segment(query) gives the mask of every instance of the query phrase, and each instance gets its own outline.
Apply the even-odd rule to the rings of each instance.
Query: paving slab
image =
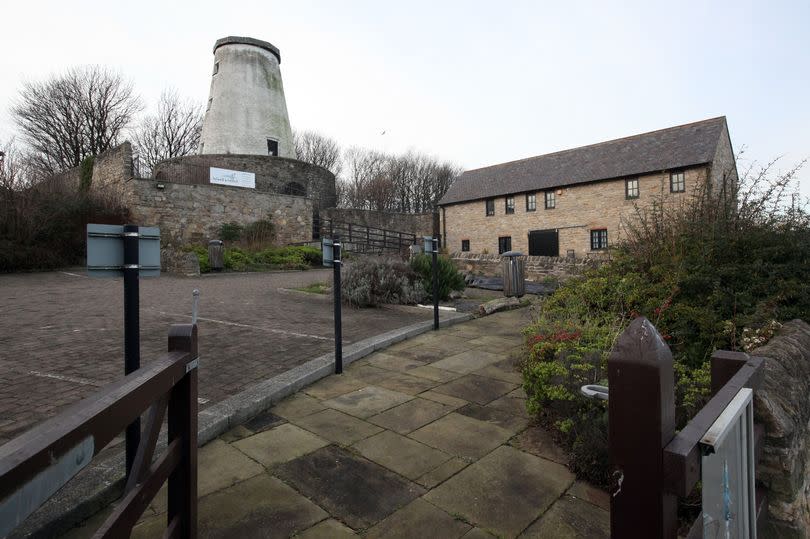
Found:
[[[459,398],[429,390],[418,395],[420,397],[451,406],[455,409],[467,405],[468,401]]]
[[[531,426],[510,441],[511,445],[523,451],[558,463],[563,465],[567,465],[569,460],[566,452],[554,442],[552,435],[545,429],[539,426]]]
[[[440,484],[454,475],[466,467],[471,462],[461,458],[454,457],[416,479],[417,483],[430,489]]]
[[[471,529],[468,533],[464,535],[462,539],[492,539],[494,536],[490,534],[481,528],[476,527]]]
[[[287,461],[316,450],[327,445],[327,441],[299,427],[288,423],[238,441],[231,445],[253,459],[268,467]]]
[[[461,350],[467,350],[473,347],[469,343],[469,339],[446,334],[440,331],[423,334],[418,338],[420,345],[438,350],[442,352],[447,352],[456,353]]]
[[[528,420],[500,410],[486,406],[486,407],[472,403],[456,410],[457,413],[483,421],[490,423],[509,431],[513,435],[528,427]]]
[[[348,445],[383,431],[380,427],[333,409],[327,409],[294,421],[295,424],[327,440],[343,445]]]
[[[388,517],[369,530],[365,536],[369,539],[380,539],[385,538],[396,539],[427,538],[431,537],[451,539],[460,538],[470,530],[471,526],[451,516],[429,503],[421,499],[416,499],[408,505]]]
[[[280,425],[288,421],[284,418],[279,416],[269,411],[265,411],[246,422],[243,426],[254,433],[258,433]]]
[[[242,425],[238,425],[225,433],[221,435],[219,439],[225,442],[230,443],[255,434],[254,432],[248,429]]]
[[[523,345],[525,340],[518,330],[518,328],[513,328],[513,334],[509,336],[495,335],[483,335],[469,341],[469,344],[475,347],[480,347],[488,349],[501,351],[506,350],[510,350]]]
[[[474,463],[428,493],[424,498],[451,514],[459,514],[472,523],[497,535],[514,537],[528,526],[552,504],[574,482],[574,476],[563,466],[517,450],[508,446],[502,446],[480,460]]]
[[[345,375],[364,381],[368,385],[375,385],[380,381],[385,380],[391,373],[391,371],[368,364],[356,366],[357,365],[352,364]]]
[[[453,411],[455,407],[423,398],[416,398],[369,418],[367,421],[401,434],[407,434]]]
[[[408,374],[439,382],[448,382],[463,375],[460,373],[445,370],[428,365],[409,370]]]
[[[394,351],[389,349],[391,353],[395,352],[398,356],[422,362],[428,364],[442,359],[448,355],[447,351],[431,346],[424,344],[415,344],[411,347],[404,349]],[[413,340],[418,343],[418,338]],[[456,352],[451,350],[451,354]]]
[[[582,500],[565,495],[556,502],[545,514],[522,533],[518,537],[527,539],[531,538],[588,539],[610,539],[610,520],[608,512]]]
[[[372,366],[389,370],[393,370],[406,372],[418,367],[424,366],[425,362],[416,360],[394,353],[378,352],[369,357],[367,361]]]
[[[304,392],[309,395],[318,399],[330,399],[359,389],[368,385],[365,381],[355,378],[344,373],[340,375],[332,375],[320,381],[305,388]]]
[[[368,386],[322,402],[324,406],[336,409],[354,416],[364,419],[410,400],[415,397],[407,394],[375,386]]]
[[[277,479],[266,474],[261,474],[226,489],[218,491],[201,499],[198,508],[198,520],[199,536],[204,538],[261,537],[286,538],[295,533],[303,530],[328,517],[326,512]],[[132,539],[161,538],[166,525],[166,515],[159,515],[139,523],[133,530]]]
[[[567,494],[588,502],[606,511],[610,511],[610,495],[605,491],[584,481],[577,480],[574,484],[568,491]]]
[[[472,372],[501,361],[505,358],[500,354],[474,349],[454,354],[430,364],[433,367],[464,374],[468,374]]]
[[[473,375],[467,375],[439,386],[435,387],[432,391],[455,397],[479,404],[485,405],[512,391],[517,386],[515,384],[489,378]]]
[[[302,392],[291,396],[283,400],[272,407],[271,411],[278,416],[291,420],[297,419],[325,409],[319,400]]]
[[[472,372],[473,374],[493,378],[515,384],[522,384],[523,380],[522,375],[516,371],[511,360],[508,360],[490,365],[478,370]]]
[[[275,474],[307,497],[326,509],[333,516],[356,530],[368,528],[425,493],[423,488],[376,464],[336,446],[328,446],[279,466]]]
[[[304,531],[296,535],[294,539],[349,539],[359,537],[351,529],[339,522],[333,519],[327,519]]]
[[[512,436],[512,432],[487,422],[469,417],[456,413],[451,413],[411,433],[409,437],[450,454],[470,459],[478,459],[505,442]]]
[[[355,443],[352,447],[366,458],[412,480],[419,477],[450,459],[451,455],[390,431],[384,431],[373,436]]]
[[[264,474],[208,496],[200,501],[198,517],[200,536],[213,538],[250,537],[288,537],[294,533],[305,529],[328,516],[325,511],[277,479]]]
[[[441,382],[439,382],[401,372],[386,371],[388,376],[376,383],[377,386],[411,395],[415,395],[440,385]]]
[[[507,395],[495,400],[486,405],[489,408],[493,408],[528,420],[530,416],[529,415],[526,406],[526,399],[516,398],[510,397]]]
[[[202,497],[265,472],[264,467],[224,441],[217,439],[198,449],[198,497]],[[148,506],[156,513],[161,513],[167,511],[167,487],[165,483]]]

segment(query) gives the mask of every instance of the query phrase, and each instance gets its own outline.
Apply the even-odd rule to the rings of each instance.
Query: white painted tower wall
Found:
[[[200,154],[235,154],[268,155],[268,138],[278,142],[278,156],[295,159],[295,154],[280,69],[280,55],[278,49],[269,43],[251,38],[239,37],[227,37],[217,41],[214,47],[214,65],[209,99],[202,128]]]

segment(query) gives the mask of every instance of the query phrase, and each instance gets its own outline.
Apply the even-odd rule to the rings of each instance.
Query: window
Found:
[[[267,141],[268,155],[273,156],[277,156],[278,154],[278,141],[271,139],[268,138]]]
[[[215,62],[212,75],[216,75],[218,72],[219,66],[219,62]]]
[[[514,196],[508,196],[505,200],[505,213],[508,214],[514,214],[515,212],[515,201]]]
[[[607,229],[595,229],[591,231],[591,250],[602,250],[608,247],[607,233]]]
[[[536,199],[536,193],[526,195],[526,212],[536,211],[537,200]]]
[[[670,191],[674,193],[675,192],[685,192],[685,175],[683,171],[675,172],[670,174]]]
[[[499,254],[502,254],[506,252],[511,251],[511,237],[498,237],[498,244]]]
[[[639,180],[636,178],[632,179],[627,179],[625,187],[626,193],[626,199],[634,199],[639,197]]]
[[[486,215],[489,216],[494,216],[495,214],[495,203],[494,199],[487,199],[485,205],[486,203]]]
[[[470,240],[462,240],[461,243],[461,248],[462,252],[466,252],[470,251]]]
[[[556,205],[555,191],[547,191],[544,193],[545,199],[545,209],[555,209]]]

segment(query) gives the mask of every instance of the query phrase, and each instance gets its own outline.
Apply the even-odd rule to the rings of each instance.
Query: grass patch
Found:
[[[307,286],[294,288],[294,290],[309,293],[325,295],[329,289],[329,287],[326,283],[322,283],[313,283]]]

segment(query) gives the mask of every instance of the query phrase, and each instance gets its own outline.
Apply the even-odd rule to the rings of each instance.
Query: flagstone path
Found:
[[[529,321],[527,308],[490,316],[410,339],[352,364],[342,376],[334,375],[308,387],[202,448],[199,455],[199,528],[201,537],[295,537],[306,538],[377,537],[400,538],[568,537],[609,538],[608,494],[577,480],[566,467],[566,456],[542,429],[530,424],[515,358],[521,344],[520,329]],[[165,487],[133,532],[135,538],[160,537],[165,526]]]

